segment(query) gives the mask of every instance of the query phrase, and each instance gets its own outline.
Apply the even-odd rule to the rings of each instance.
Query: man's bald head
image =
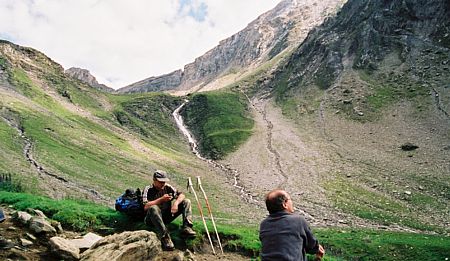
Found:
[[[288,199],[289,201],[289,196],[286,191],[278,189],[269,192],[266,196],[265,203],[266,203],[266,207],[270,214],[280,211],[286,210],[285,204],[284,204]]]

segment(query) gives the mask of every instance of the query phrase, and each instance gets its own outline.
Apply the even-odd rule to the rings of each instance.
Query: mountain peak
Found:
[[[111,92],[115,91],[113,89],[103,84],[98,83],[98,82],[94,76],[86,69],[72,67],[64,71],[66,72],[64,73],[74,78],[79,80],[84,83],[85,83],[95,88],[104,91]]]
[[[183,71],[178,71],[155,77],[151,77],[117,90],[122,93],[144,92],[162,90],[176,90],[189,91],[206,90],[212,88],[220,88],[227,85],[228,81],[221,81],[219,78],[239,72],[233,79],[237,78],[245,72],[273,58],[279,54],[297,45],[305,39],[309,31],[314,27],[322,23],[325,18],[337,12],[345,1],[341,0],[327,0],[319,1],[315,0],[299,1],[284,0],[271,10],[261,15],[244,29],[228,38],[220,41],[219,45],[208,51],[203,55],[197,58],[191,63],[185,65]],[[215,82],[221,82],[220,86],[216,86]]]

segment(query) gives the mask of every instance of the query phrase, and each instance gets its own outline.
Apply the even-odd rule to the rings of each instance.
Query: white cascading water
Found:
[[[233,186],[237,188],[241,193],[245,199],[246,199],[250,202],[257,203],[258,201],[252,196],[250,192],[246,191],[244,187],[238,184],[239,175],[237,171],[216,162],[212,160],[204,158],[200,153],[198,149],[198,145],[195,139],[191,133],[187,128],[184,123],[182,116],[180,114],[181,109],[190,101],[186,100],[178,107],[174,110],[172,114],[178,127],[181,131],[187,138],[191,147],[193,153],[199,158],[215,166],[216,167],[226,171],[227,173],[231,173],[233,177]]]
[[[198,150],[198,146],[196,141],[193,136],[184,124],[184,123],[183,119],[179,112],[189,101],[188,100],[184,100],[184,101],[177,109],[176,108],[172,114],[175,120],[178,127],[182,132],[188,139],[189,143],[194,154],[199,158],[203,160],[208,161],[206,158],[202,157],[199,151]]]

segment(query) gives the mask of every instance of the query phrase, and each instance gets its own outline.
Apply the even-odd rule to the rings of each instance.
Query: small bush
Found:
[[[21,182],[13,182],[12,177],[12,175],[8,173],[4,174],[0,174],[0,191],[17,192],[22,192],[23,190],[22,185],[19,183]]]

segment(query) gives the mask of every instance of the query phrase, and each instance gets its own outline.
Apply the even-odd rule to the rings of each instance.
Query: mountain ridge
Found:
[[[185,65],[183,70],[178,70],[161,76],[151,77],[117,90],[117,92],[122,93],[144,92],[158,90],[170,90],[193,91],[203,87],[218,77],[241,70],[245,70],[246,67],[255,67],[265,61],[269,60],[290,46],[295,45],[305,37],[310,28],[319,24],[326,17],[336,12],[345,1],[339,0],[315,1],[317,0],[298,1],[283,0],[273,9],[260,16],[244,29],[230,37],[221,41],[218,45],[201,56],[196,58],[194,62]]]
[[[103,84],[98,83],[98,82],[94,76],[86,69],[72,67],[66,70],[65,69],[65,73],[72,77],[77,79],[93,87],[106,92],[112,92],[115,90]]]

